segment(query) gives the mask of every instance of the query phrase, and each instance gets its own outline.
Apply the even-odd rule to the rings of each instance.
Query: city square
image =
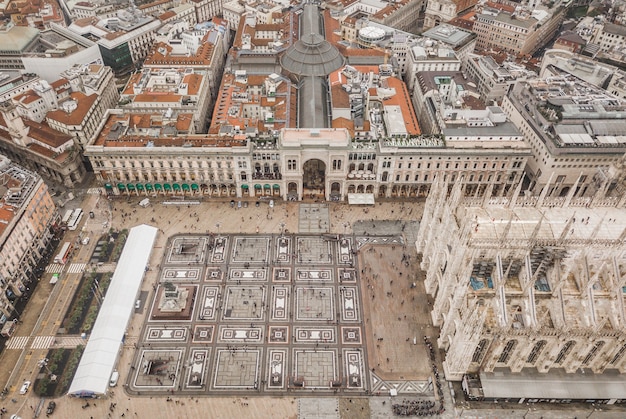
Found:
[[[402,246],[403,239],[399,234],[387,236],[285,233],[282,226],[279,234],[175,234],[169,238],[161,256],[152,293],[146,304],[145,322],[135,344],[135,351],[126,384],[127,391],[134,394],[273,395],[296,393],[320,393],[353,395],[386,394],[393,388],[405,393],[434,397],[427,362],[422,365],[423,370],[412,374],[404,368],[380,367],[378,352],[384,340],[369,328],[370,315],[364,311],[362,284],[370,265],[360,268],[358,257],[360,248],[374,249],[377,243]],[[385,357],[385,364],[400,364]],[[318,212],[305,207],[301,213]],[[423,348],[419,346],[414,346],[416,354]],[[367,285],[366,294],[375,287]]]

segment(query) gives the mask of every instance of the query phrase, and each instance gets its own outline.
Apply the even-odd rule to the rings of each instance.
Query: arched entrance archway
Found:
[[[325,198],[325,175],[326,167],[325,163],[318,159],[312,159],[304,163],[303,168],[303,191],[305,197],[315,197],[320,195]]]
[[[287,186],[287,199],[291,201],[297,201],[298,199],[298,186],[296,182],[289,182]]]

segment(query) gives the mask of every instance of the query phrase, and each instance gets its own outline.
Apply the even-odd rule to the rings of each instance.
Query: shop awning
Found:
[[[118,189],[123,190],[127,189],[126,188],[126,186],[122,183],[118,183],[117,185]]]
[[[280,189],[280,186],[278,184],[274,184],[273,187],[273,189]]]
[[[191,185],[191,189],[194,190],[198,190],[199,188],[198,184],[192,183]]]
[[[109,183],[105,183],[104,187],[107,189],[111,189],[114,187]]]
[[[255,184],[254,187],[254,189],[262,189],[262,186],[259,184]]]
[[[177,183],[175,183],[172,185],[174,190],[180,190],[181,188],[181,186]]]
[[[172,186],[170,184],[166,183],[163,186],[163,188],[166,190],[171,190],[172,188]]]
[[[137,189],[140,190],[144,190],[144,185],[140,183],[137,183],[136,186]]]
[[[182,189],[188,191],[190,190],[190,186],[187,184],[182,184]]]
[[[245,189],[249,189],[249,186],[246,184],[244,184],[240,186],[242,187],[240,188]]]
[[[154,187],[156,191],[157,190],[162,190],[162,185],[159,183],[155,183]]]
[[[133,190],[135,189],[135,185],[131,183],[129,183],[128,185],[127,183],[127,187],[129,190]]]
[[[264,187],[264,189],[271,189],[271,186],[269,184],[265,184]]]
[[[153,187],[151,183],[146,183],[145,186],[146,190],[153,190]]]

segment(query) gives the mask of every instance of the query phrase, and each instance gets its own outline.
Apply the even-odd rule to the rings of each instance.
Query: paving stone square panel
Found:
[[[358,345],[362,344],[362,336],[361,327],[341,327],[341,334],[342,344],[347,345]]]
[[[229,240],[227,236],[220,236],[215,238],[212,250],[210,257],[210,263],[224,263],[226,259],[227,255]]]
[[[251,325],[250,327],[240,326],[233,327],[224,325],[219,325],[218,342],[221,343],[261,343],[263,339],[263,327]]]
[[[291,261],[291,257],[293,252],[292,247],[292,241],[291,237],[282,236],[282,237],[277,238],[276,243],[276,262],[280,264],[281,263],[288,263]]]
[[[303,321],[331,321],[335,319],[335,314],[333,300],[333,293],[334,291],[332,287],[296,287],[296,320]]]
[[[193,343],[200,343],[209,344],[213,342],[214,333],[215,329],[215,325],[204,325],[198,324],[194,326],[194,330],[192,340]]]
[[[298,349],[294,351],[294,373],[295,381],[303,380],[305,388],[332,388],[334,384],[339,381],[339,374],[337,368],[337,353],[333,350]]]
[[[148,390],[167,390],[174,389],[177,384],[177,378],[180,370],[183,353],[183,348],[165,348],[161,349],[142,349],[138,367],[134,370],[135,374],[130,386],[141,391]]]
[[[300,269],[296,269],[296,280],[301,281],[313,281],[317,282],[332,281],[333,279],[332,273],[332,269],[314,269],[302,268]]]
[[[273,282],[282,283],[287,283],[291,282],[291,268],[289,267],[274,267],[273,269],[272,280]]]
[[[339,290],[340,296],[341,320],[344,322],[357,322],[361,321],[360,310],[358,295],[358,291],[357,287],[347,286],[342,286]]]
[[[285,286],[272,286],[271,307],[271,321],[284,321],[288,320],[289,316],[290,304],[289,306],[290,291],[289,287]]]
[[[231,257],[231,263],[250,263],[248,264],[268,263],[269,261],[270,237],[253,237],[247,236],[245,237],[235,237]]]
[[[277,343],[284,344],[289,342],[289,326],[269,326],[268,331],[268,343]]]
[[[338,281],[340,284],[347,283],[356,283],[357,281],[357,274],[356,269],[352,268],[338,268],[337,271],[337,277]]]
[[[163,342],[186,342],[188,334],[188,326],[183,326],[163,325],[161,326],[148,326],[146,332],[145,337],[145,341],[150,343]]]
[[[224,271],[223,269],[219,267],[212,266],[206,268],[205,273],[204,280],[207,281],[215,281],[220,282],[223,280],[224,276]]]
[[[229,350],[225,348],[218,348],[216,355],[213,384],[213,389],[234,390],[251,390],[257,388],[260,371],[261,349],[233,350]]]
[[[345,370],[344,373],[347,380],[347,388],[350,389],[360,390],[366,388],[365,377],[365,366],[362,352],[359,350],[352,350],[344,349],[343,353]]]
[[[243,282],[254,281],[267,281],[267,273],[266,269],[262,268],[252,268],[231,268],[229,271],[228,280],[231,281]]]
[[[265,300],[266,286],[262,285],[232,285],[226,287],[224,296],[223,313],[222,320],[250,320],[252,321],[263,320],[265,315]]]
[[[297,240],[297,261],[302,264],[328,264],[332,263],[332,242],[322,237],[299,237]]]
[[[205,386],[210,357],[211,348],[206,349],[191,349],[189,360],[189,365],[187,369],[187,373],[185,383],[185,388],[190,389],[200,389]]]
[[[202,288],[200,298],[198,298],[198,306],[196,312],[198,320],[205,321],[215,321],[217,314],[217,310],[219,306],[219,300],[221,296],[219,286],[204,286]]]
[[[294,326],[294,337],[295,343],[303,343],[310,344],[312,343],[325,345],[328,344],[333,344],[337,342],[336,337],[336,331],[335,327],[323,327],[325,326],[316,327]]]
[[[276,348],[268,351],[267,374],[266,384],[265,388],[269,390],[284,390],[286,387],[286,379],[288,368],[287,361],[288,363],[288,349],[284,348]]]
[[[354,265],[354,256],[353,252],[352,239],[346,237],[339,239],[337,249],[338,253],[337,258],[337,263],[342,264]]]
[[[170,264],[177,263],[204,263],[206,253],[209,241],[208,237],[204,236],[180,236],[172,238],[169,253],[166,259],[166,263]]]
[[[165,267],[162,272],[160,282],[168,282],[185,281],[183,282],[199,281],[201,276],[201,268],[197,267]]]

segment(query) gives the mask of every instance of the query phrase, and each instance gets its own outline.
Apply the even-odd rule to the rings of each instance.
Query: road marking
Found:
[[[81,273],[85,271],[86,263],[72,263],[69,267],[67,272],[70,273]]]
[[[35,337],[33,342],[31,346],[32,349],[46,349],[50,347],[53,343],[55,338],[54,336],[39,336]]]
[[[46,267],[46,273],[62,273],[64,266],[65,265],[59,264],[51,264]]]
[[[7,341],[6,346],[7,349],[24,349],[29,339],[29,336],[13,336]]]

